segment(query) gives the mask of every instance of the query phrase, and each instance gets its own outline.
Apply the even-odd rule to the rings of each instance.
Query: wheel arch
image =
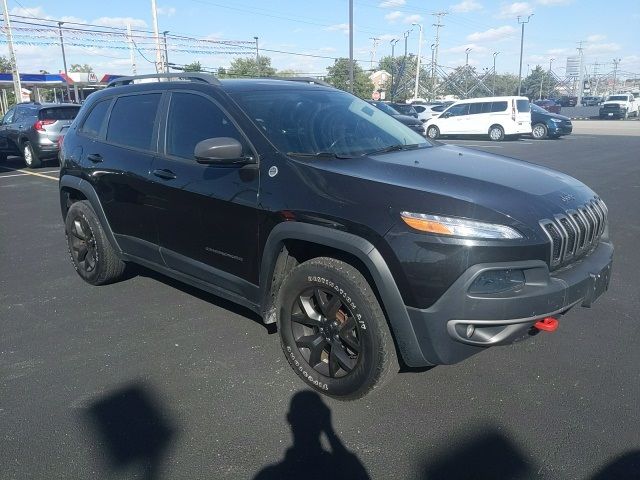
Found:
[[[96,192],[92,185],[86,180],[70,175],[63,175],[59,180],[60,203],[63,220],[65,219],[69,208],[74,202],[85,200],[89,202],[97,216],[108,240],[118,255],[122,255],[122,250],[119,246],[114,236]]]
[[[304,260],[318,256],[334,256],[351,264],[361,272],[370,283],[383,308],[393,337],[401,357],[408,366],[421,366],[430,365],[424,357],[400,292],[389,268],[379,251],[367,240],[350,233],[322,226],[295,222],[284,222],[277,225],[270,234],[266,242],[261,263],[260,284],[264,323],[273,323],[276,317],[275,300],[279,287],[287,272],[297,264],[298,259]],[[304,246],[302,258],[294,251]],[[291,261],[292,256],[296,261]]]

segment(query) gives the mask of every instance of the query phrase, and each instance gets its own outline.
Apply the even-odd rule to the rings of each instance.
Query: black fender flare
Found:
[[[63,175],[59,181],[59,188],[61,192],[66,187],[80,192],[84,195],[91,205],[98,218],[107,238],[119,256],[122,256],[122,251],[114,235],[103,209],[97,194],[92,185],[87,181],[78,177],[70,175]],[[63,222],[65,219],[65,205],[62,204],[62,196],[60,197]]]
[[[261,298],[265,301],[269,294],[270,280],[273,275],[276,261],[282,249],[284,240],[302,240],[343,251],[356,257],[364,264],[372,278],[378,291],[388,318],[389,325],[392,331],[404,362],[411,367],[432,365],[424,357],[409,317],[408,312],[396,283],[386,262],[378,250],[367,240],[350,233],[322,226],[297,222],[282,222],[275,226],[266,241],[261,264],[260,276]]]

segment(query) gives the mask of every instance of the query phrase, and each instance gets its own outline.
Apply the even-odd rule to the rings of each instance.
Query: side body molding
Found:
[[[269,294],[266,290],[274,271],[276,261],[285,241],[289,239],[306,241],[340,250],[355,256],[365,265],[374,281],[387,314],[389,323],[404,362],[409,366],[422,366],[431,365],[424,357],[411,323],[406,307],[393,277],[384,259],[377,249],[368,241],[360,237],[343,231],[321,226],[296,222],[283,222],[275,226],[267,240],[263,253],[261,268],[260,281],[263,302],[266,302]]]

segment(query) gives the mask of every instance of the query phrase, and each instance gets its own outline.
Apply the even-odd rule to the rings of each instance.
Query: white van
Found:
[[[468,99],[456,102],[440,114],[429,119],[425,124],[426,133],[429,138],[435,139],[443,135],[488,135],[491,140],[500,141],[509,136],[517,136],[532,133],[530,106],[527,97],[509,96],[511,97],[491,97]]]

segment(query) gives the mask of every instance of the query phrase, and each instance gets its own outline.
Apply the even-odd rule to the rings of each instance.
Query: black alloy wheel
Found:
[[[327,288],[315,287],[304,291],[298,296],[291,310],[291,325],[293,337],[300,353],[310,366],[319,373],[330,378],[341,378],[349,374],[356,366],[360,358],[361,352],[359,327],[352,312],[336,293]]]
[[[70,231],[69,241],[71,254],[76,265],[88,275],[95,270],[98,261],[97,254],[95,237],[86,219],[82,216],[78,216],[73,221]]]

